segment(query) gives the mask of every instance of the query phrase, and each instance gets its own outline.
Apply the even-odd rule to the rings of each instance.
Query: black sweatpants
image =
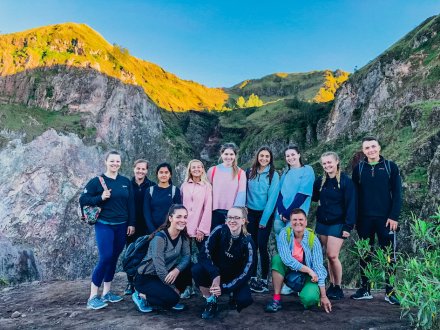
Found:
[[[374,250],[375,236],[377,235],[379,247],[383,249],[389,246],[393,247],[393,237],[390,233],[390,228],[385,226],[387,218],[381,217],[362,217],[358,222],[356,226],[358,234],[360,239],[368,239],[372,251]],[[361,282],[362,287],[370,289],[368,280],[365,274],[364,270],[371,258],[369,256],[368,258],[360,260]],[[389,278],[392,273],[390,269],[387,273],[386,278],[387,288],[386,286],[387,293],[393,289],[389,284]]]
[[[268,243],[273,224],[273,214],[267,224],[265,228],[259,228],[259,223],[262,217],[263,211],[259,211],[248,209],[248,222],[247,229],[250,234],[255,245],[256,249],[259,253],[261,268],[261,278],[267,280],[269,272],[269,268],[270,258],[268,248]],[[253,277],[255,277],[257,272],[257,267],[254,267],[252,274]]]
[[[242,286],[239,287],[232,291],[233,296],[237,304],[237,311],[239,312],[253,303],[253,297],[252,299],[250,288],[246,281]],[[208,272],[201,264],[197,263],[192,268],[192,274],[195,284],[199,287],[204,287],[209,288],[211,285],[213,280],[210,276]],[[227,294],[231,292],[222,288],[222,294]],[[225,278],[220,273],[220,279]]]
[[[137,274],[134,281],[135,289],[139,292],[145,294],[149,304],[156,307],[160,307],[168,309],[174,306],[179,302],[180,296],[172,287],[162,282],[162,281],[157,275],[145,275]],[[191,274],[191,267],[189,266],[179,274],[174,283],[179,292],[183,292],[186,287],[192,285]]]

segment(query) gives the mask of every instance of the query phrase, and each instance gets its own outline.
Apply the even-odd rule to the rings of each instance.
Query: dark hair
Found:
[[[120,153],[114,150],[109,152],[108,152],[105,157],[106,162],[107,161],[110,155],[117,155],[121,156]]]
[[[275,170],[274,162],[273,158],[273,154],[271,150],[268,146],[264,146],[260,147],[256,154],[250,170],[249,177],[248,179],[250,180],[254,179],[257,175],[257,171],[259,166],[258,158],[261,151],[267,151],[270,155],[270,160],[269,165],[270,167],[268,175],[269,179],[269,184],[270,184],[274,174]]]
[[[166,216],[165,222],[154,231],[154,232],[149,235],[149,240],[150,240],[154,237],[157,232],[164,230],[170,227],[171,223],[168,218],[175,214],[175,211],[182,209],[183,209],[188,212],[186,208],[183,204],[172,204],[170,207]],[[186,226],[185,228],[182,232],[187,238],[188,236]]]
[[[290,145],[284,149],[284,153],[285,155],[286,151],[291,150],[295,150],[299,155],[300,153],[300,156],[299,161],[301,166],[304,166],[302,159],[302,157],[298,146],[296,145]],[[290,169],[290,166],[288,166],[288,169]]]
[[[375,141],[379,144],[380,144],[378,138],[377,138],[374,136],[373,136],[369,135],[371,136],[366,136],[362,139],[362,143],[369,141]]]
[[[139,164],[141,163],[145,163],[148,170],[149,166],[149,162],[147,160],[143,159],[139,159],[135,161],[133,165],[133,167],[135,167]]]
[[[289,218],[289,220],[291,216],[295,214],[303,214],[307,221],[307,216],[305,212],[305,211],[300,208],[294,208],[290,213]]]
[[[172,175],[172,168],[170,164],[165,162],[160,164],[159,164],[156,169],[156,179],[158,174],[158,173],[160,169],[164,167],[168,169],[171,175]],[[170,178],[168,182],[171,184],[172,183],[171,178]]]

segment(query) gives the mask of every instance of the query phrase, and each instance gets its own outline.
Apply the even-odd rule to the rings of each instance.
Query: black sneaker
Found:
[[[134,292],[135,291],[134,286],[133,284],[128,283],[124,292],[124,295],[132,295]]]
[[[201,318],[204,319],[210,319],[214,318],[218,310],[218,306],[216,301],[212,302],[208,302],[206,303],[204,311],[202,313]]]
[[[385,297],[385,301],[386,301],[392,305],[400,305],[400,301],[399,300],[396,296],[394,290],[392,290],[392,291],[386,294]]]
[[[333,297],[333,292],[335,287],[331,282],[330,285],[327,289],[326,292],[327,298],[328,296],[331,300],[332,295]]]
[[[332,288],[334,289],[330,292],[330,296],[328,293],[327,296],[332,300],[340,300],[344,298],[344,294],[342,288],[338,285],[337,285]]]
[[[351,295],[351,299],[360,300],[369,300],[373,299],[373,297],[369,291],[365,288],[361,288],[357,290],[355,294]]]
[[[250,290],[257,293],[262,293],[267,292],[269,291],[268,286],[267,280],[263,280],[261,279],[259,280],[254,280],[250,282]]]

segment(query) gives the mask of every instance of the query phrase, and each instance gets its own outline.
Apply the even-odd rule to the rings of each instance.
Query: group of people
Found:
[[[201,160],[191,160],[188,165],[184,182],[179,190],[172,182],[172,166],[167,163],[159,164],[156,169],[157,184],[147,179],[148,161],[141,159],[134,163],[134,176],[131,181],[118,173],[121,165],[121,155],[110,151],[105,160],[106,172],[88,182],[80,198],[80,205],[101,206],[101,211],[94,230],[100,259],[93,272],[87,309],[101,309],[124,298],[110,290],[119,256],[126,245],[145,235],[149,237],[149,247],[133,278],[129,276],[125,294],[131,296],[138,310],[142,312],[164,309],[182,310],[185,306],[179,301],[194,294],[194,284],[206,301],[201,317],[207,319],[214,317],[218,310],[217,301],[221,295],[229,296],[229,306],[239,312],[253,303],[251,291],[260,293],[269,292],[269,272],[271,271],[274,295],[263,309],[267,312],[277,312],[282,308],[281,295],[296,292],[305,308],[321,305],[327,313],[332,310],[331,299],[337,300],[345,297],[341,288],[342,270],[339,254],[344,241],[355,227],[361,239],[368,239],[372,250],[376,234],[381,248],[394,244],[390,233],[397,231],[401,202],[401,178],[396,164],[381,157],[378,139],[366,136],[361,143],[365,158],[353,168],[352,178],[342,172],[338,154],[326,151],[320,158],[324,174],[316,179],[312,167],[304,164],[298,146],[290,146],[285,149],[286,168],[280,177],[274,166],[274,158],[270,148],[262,147],[258,150],[250,168],[245,171],[238,166],[238,150],[235,144],[227,143],[221,146],[219,164],[206,171]],[[359,300],[373,298],[370,292],[370,284],[364,273],[368,260],[360,260],[361,286],[351,298]],[[317,202],[316,226],[313,230],[307,227],[307,216],[312,201]],[[385,299],[392,304],[400,303],[388,281]],[[267,247],[272,230],[275,234],[277,253],[271,257]],[[198,248],[197,263],[191,263],[191,248],[193,244]],[[323,254],[328,258],[328,272],[324,265]],[[326,289],[327,273],[330,280]],[[97,293],[102,285],[102,295]]]

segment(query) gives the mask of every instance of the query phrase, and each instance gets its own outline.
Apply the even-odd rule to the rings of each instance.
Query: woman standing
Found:
[[[188,219],[187,228],[188,236],[195,239],[198,248],[200,249],[205,237],[209,236],[211,224],[212,210],[212,188],[207,178],[203,163],[199,160],[191,160],[188,165],[185,180],[181,187],[181,193],[183,204],[188,209]]]
[[[256,278],[257,267],[255,267],[251,277],[250,286],[252,291],[261,293],[268,292],[268,285],[269,265],[270,259],[268,249],[268,243],[270,234],[273,224],[273,215],[275,206],[279,191],[279,176],[274,167],[272,150],[265,146],[259,149],[255,157],[251,168],[247,170],[247,198],[246,202],[248,210],[248,217],[249,223],[247,228],[259,252],[261,268],[261,279]]]
[[[321,163],[324,170],[324,175],[320,177],[315,181],[313,189],[313,201],[319,202],[317,212],[316,232],[319,236],[321,243],[325,249],[328,260],[328,267],[330,282],[330,286],[327,290],[327,295],[330,299],[341,300],[344,296],[341,286],[342,276],[342,266],[338,256],[344,240],[350,236],[350,232],[353,228],[356,220],[355,199],[355,190],[353,182],[345,173],[341,173],[340,168],[340,163],[338,155],[333,152],[327,152],[321,155]]]
[[[126,235],[132,236],[135,232],[135,213],[133,192],[131,183],[129,179],[118,174],[121,164],[121,157],[119,153],[115,151],[110,151],[105,158],[106,172],[99,177],[94,178],[88,182],[80,198],[80,202],[81,206],[89,205],[102,207],[98,220],[95,225],[95,233],[99,256],[99,261],[93,272],[90,292],[90,296],[87,303],[87,309],[100,309],[106,307],[108,302],[120,302],[123,298],[111,292],[111,284],[114,277],[117,262],[118,258],[124,247],[126,240]],[[102,296],[98,297],[98,289],[104,281]]]
[[[144,219],[143,210],[145,195],[148,189],[156,184],[147,178],[149,162],[143,159],[139,159],[134,162],[134,169],[133,167],[134,176],[131,181],[134,195],[135,207],[136,220],[135,227],[135,234],[127,237],[126,246],[136,241],[136,239],[147,234],[147,227]],[[124,292],[125,295],[131,295],[134,291],[133,278],[127,274],[127,279],[128,283]]]
[[[285,158],[287,165],[287,171],[284,172],[280,180],[280,190],[277,201],[277,211],[275,215],[274,228],[275,233],[278,234],[282,228],[284,228],[289,221],[290,211],[296,208],[300,208],[307,214],[309,210],[311,201],[311,197],[313,193],[313,185],[315,178],[314,172],[311,166],[303,164],[300,152],[298,146],[290,146],[285,149]]]
[[[252,270],[255,266],[255,249],[252,240],[246,230],[247,214],[245,207],[232,207],[227,214],[226,225],[222,225],[217,227],[212,231],[199,255],[199,262],[192,267],[192,272],[195,283],[198,285],[203,296],[206,300],[206,305],[201,317],[205,319],[213,318],[218,310],[217,299],[222,294],[230,294],[230,307],[235,309],[239,312],[253,303],[253,301],[248,283]]]
[[[187,232],[189,237],[194,240],[199,251],[201,250],[205,237],[209,236],[211,226],[212,210],[212,188],[207,178],[203,163],[199,160],[191,160],[188,165],[185,180],[181,187],[181,193],[183,204],[188,211]],[[189,298],[194,293],[192,286],[188,286],[182,294],[181,298],[185,299]]]
[[[244,207],[246,199],[246,179],[244,171],[238,167],[238,147],[233,143],[227,143],[222,146],[220,152],[221,164],[211,167],[208,171],[208,176],[213,188],[213,209],[211,227],[211,232],[216,226],[224,224],[227,212],[232,206]]]
[[[147,254],[138,269],[138,273],[135,279],[135,292],[131,297],[139,311],[146,313],[158,309],[166,309],[183,310],[185,305],[179,304],[179,295],[191,282],[191,274],[189,266],[190,262],[190,250],[189,241],[186,235],[185,229],[187,222],[188,213],[186,209],[183,205],[172,205],[168,212],[166,223],[159,227],[154,233],[150,235],[151,242]]]
[[[158,182],[157,186],[150,187],[145,195],[144,204],[144,216],[147,228],[147,234],[150,234],[157,230],[166,220],[167,211],[168,211],[172,204],[181,204],[181,198],[180,191],[176,186],[172,185],[171,176],[172,178],[172,169],[170,164],[166,163],[162,163],[157,166],[156,170],[156,174]]]

